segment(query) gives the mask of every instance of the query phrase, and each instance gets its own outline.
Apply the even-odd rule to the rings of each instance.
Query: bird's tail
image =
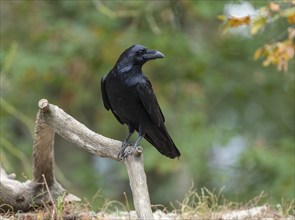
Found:
[[[168,133],[166,128],[164,124],[163,123],[160,127],[154,126],[153,126],[146,131],[144,138],[149,142],[162,154],[172,159],[180,156],[181,155],[179,151],[175,145],[172,139]]]

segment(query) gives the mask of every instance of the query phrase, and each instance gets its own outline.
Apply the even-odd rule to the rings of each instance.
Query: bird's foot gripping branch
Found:
[[[54,135],[57,133],[64,138],[79,147],[97,156],[109,158],[115,160],[119,160],[118,156],[122,142],[105,137],[92,131],[59,108],[59,107],[49,103],[46,99],[39,100],[39,110],[36,117],[35,132],[33,147],[33,181],[20,182],[11,178],[1,167],[0,192],[0,206],[2,210],[11,209],[15,211],[25,211],[29,210],[33,207],[44,205],[46,202],[54,204],[58,197],[68,195],[68,200],[75,201],[80,199],[67,193],[55,179],[54,170],[54,156],[53,152],[54,142]],[[153,219],[145,173],[144,170],[142,148],[137,146],[132,154],[127,156],[124,161],[127,169],[136,212],[139,219]]]
[[[136,147],[129,145],[130,146],[126,146],[123,150],[121,146],[121,148],[119,153],[118,156],[119,159],[123,160],[129,156],[129,155],[133,155],[135,157],[139,157],[141,156],[143,152],[143,148],[140,146]]]

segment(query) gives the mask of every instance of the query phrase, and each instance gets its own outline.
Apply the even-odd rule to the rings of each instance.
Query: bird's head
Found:
[[[161,58],[164,58],[164,55],[160,52],[156,50],[152,50],[144,47],[144,46],[136,44],[126,49],[120,56],[116,64],[121,68],[126,68],[134,66],[141,66],[145,63],[150,60]]]

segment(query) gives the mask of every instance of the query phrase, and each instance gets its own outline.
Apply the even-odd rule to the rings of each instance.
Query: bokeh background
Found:
[[[221,190],[226,199],[242,202],[258,195],[263,191],[274,205],[282,200],[294,199],[294,58],[289,64],[289,71],[279,73],[275,66],[263,67],[260,60],[252,60],[256,49],[285,35],[288,24],[284,19],[272,23],[253,38],[246,27],[223,35],[221,29],[222,22],[216,18],[232,9],[233,13],[248,13],[268,4],[268,1],[119,1],[1,1],[1,163],[8,172],[15,172],[18,179],[23,181],[32,177],[31,170],[33,134],[38,101],[43,97],[60,107],[91,129],[105,136],[121,140],[127,135],[127,127],[119,124],[111,113],[104,109],[100,92],[100,80],[113,66],[118,57],[124,49],[136,43],[165,53],[165,59],[150,62],[144,66],[144,71],[151,81],[166,120],[166,126],[182,154],[178,161],[161,156],[149,143],[143,141],[145,164],[152,204],[168,204],[177,200],[182,200],[192,184],[198,190],[203,187],[217,192]],[[93,156],[56,135],[55,152],[57,178],[68,191],[99,207],[99,198],[104,197],[125,202],[124,191],[131,198],[126,170],[122,163]]]

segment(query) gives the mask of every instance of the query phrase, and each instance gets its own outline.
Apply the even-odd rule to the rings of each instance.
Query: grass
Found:
[[[206,188],[202,188],[199,194],[193,187],[185,195],[183,200],[174,202],[169,205],[172,207],[165,207],[161,205],[153,205],[152,208],[157,214],[156,219],[224,219],[225,216],[230,217],[233,212],[237,213],[241,210],[255,210],[255,207],[262,210],[260,214],[257,214],[256,219],[261,219],[265,218],[270,219],[294,219],[295,211],[295,205],[294,201],[286,201],[282,200],[281,204],[274,205],[265,203],[267,200],[267,195],[261,194],[245,203],[239,203],[227,200],[223,195],[221,190],[218,192],[210,191]],[[101,196],[99,191],[90,201],[85,200],[82,202],[69,203],[64,201],[64,197],[59,197],[54,205],[46,205],[42,208],[39,208],[29,213],[19,213],[9,212],[0,214],[0,219],[8,219],[12,220],[17,219],[37,219],[83,219],[132,219],[136,218],[135,212],[129,209],[128,200],[126,196],[124,203],[117,201],[112,201]],[[97,199],[104,199],[104,203],[97,212],[91,211],[95,209],[90,205]],[[253,219],[252,217],[246,216],[239,218],[240,219]],[[240,211],[241,217],[244,211]],[[237,217],[231,219],[238,219]]]

